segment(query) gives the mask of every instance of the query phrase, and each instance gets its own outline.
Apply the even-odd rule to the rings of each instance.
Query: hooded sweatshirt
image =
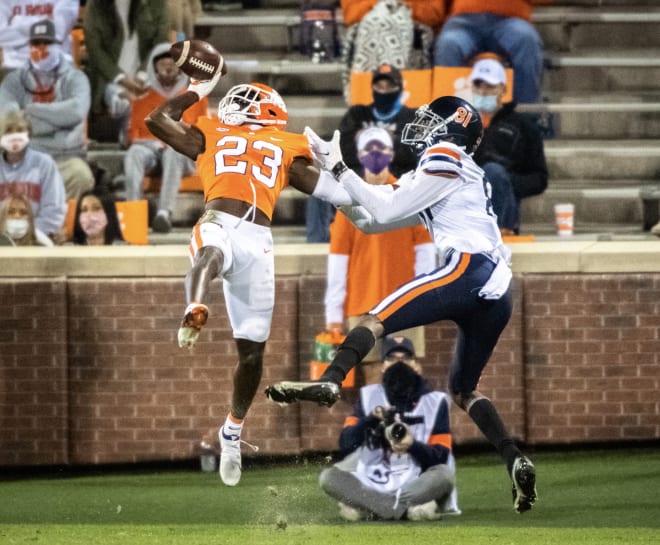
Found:
[[[87,150],[86,121],[90,106],[90,88],[88,80],[84,73],[72,65],[61,52],[57,52],[60,57],[59,65],[50,73],[43,74],[35,72],[30,63],[9,73],[0,83],[0,116],[10,111],[24,110],[32,125],[31,145],[34,149],[49,154],[56,160],[85,156]]]

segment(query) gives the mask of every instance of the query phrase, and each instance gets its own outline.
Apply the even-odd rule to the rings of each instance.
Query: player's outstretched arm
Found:
[[[149,114],[145,119],[146,126],[152,134],[179,152],[195,160],[199,154],[205,150],[205,137],[200,130],[181,121],[182,114],[185,110],[201,98],[196,92],[189,91],[165,102]]]

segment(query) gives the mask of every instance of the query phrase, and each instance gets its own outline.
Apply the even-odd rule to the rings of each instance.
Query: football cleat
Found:
[[[515,460],[511,471],[513,504],[515,511],[519,513],[525,512],[531,509],[537,498],[536,485],[536,475],[535,468],[530,459],[525,456],[518,456]]]
[[[202,327],[206,324],[208,317],[208,306],[198,303],[190,303],[185,311],[184,316],[178,332],[178,343],[181,348],[186,347],[191,348],[196,342]]]
[[[331,407],[340,397],[340,389],[337,384],[328,381],[324,382],[320,381],[294,382],[282,381],[266,388],[265,393],[266,397],[272,401],[284,406],[297,401],[310,401],[317,402],[319,405]]]
[[[224,431],[224,427],[219,429],[219,434],[221,449],[219,471],[221,479],[226,486],[236,486],[240,480],[242,468],[241,459],[241,441],[239,435],[227,435]]]

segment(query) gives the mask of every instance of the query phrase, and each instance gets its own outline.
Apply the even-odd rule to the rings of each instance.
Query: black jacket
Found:
[[[375,126],[387,129],[392,137],[394,145],[394,157],[390,167],[391,173],[397,178],[407,171],[414,170],[417,165],[418,158],[414,151],[411,147],[400,144],[401,133],[405,124],[413,120],[415,113],[415,109],[403,106],[399,112],[388,121],[377,120],[372,113],[372,105],[355,105],[350,107],[344,115],[340,123],[339,130],[341,135],[340,143],[343,159],[347,166],[358,173],[362,172],[362,167],[357,158],[357,152],[356,137],[358,132],[368,127]]]
[[[515,102],[509,102],[504,104],[491,121],[489,127],[485,129],[482,141],[474,155],[475,162],[480,166],[488,162],[495,162],[503,165],[512,175],[512,182],[515,195],[519,199],[543,193],[547,187],[548,179],[548,173],[544,151],[542,135],[533,117],[528,114],[515,111]]]

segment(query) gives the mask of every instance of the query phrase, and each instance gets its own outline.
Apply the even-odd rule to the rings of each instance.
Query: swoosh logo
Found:
[[[268,253],[272,252],[272,249],[270,249],[264,248],[263,250],[264,254],[268,254]]]
[[[223,430],[222,433],[222,438],[226,440],[234,441],[238,441],[240,440],[240,436],[235,434],[228,435],[224,432],[224,428]]]

